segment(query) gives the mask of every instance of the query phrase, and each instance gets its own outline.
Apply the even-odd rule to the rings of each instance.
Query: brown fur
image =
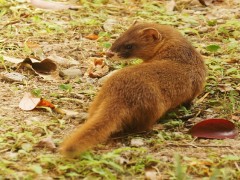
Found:
[[[190,102],[202,91],[204,84],[206,73],[205,66],[201,56],[187,40],[177,31],[171,27],[163,25],[143,23],[136,23],[118,38],[111,47],[110,55],[116,55],[121,58],[131,58],[136,57],[145,60],[142,64],[125,68],[113,74],[105,83],[91,105],[89,111],[89,117],[85,124],[72,133],[63,143],[60,148],[61,152],[66,155],[76,155],[104,141],[113,134],[119,132],[136,132],[150,130],[159,118],[165,114],[168,110],[176,107],[183,103]]]

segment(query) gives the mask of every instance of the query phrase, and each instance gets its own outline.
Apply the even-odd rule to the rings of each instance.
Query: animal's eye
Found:
[[[128,44],[125,46],[126,47],[124,48],[129,50],[133,48],[133,45],[132,44]]]

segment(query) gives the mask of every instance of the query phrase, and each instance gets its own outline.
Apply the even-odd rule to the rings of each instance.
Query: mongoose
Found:
[[[114,42],[108,54],[110,56],[114,55],[122,59],[137,58],[141,58],[143,63],[124,68],[115,73],[108,78],[95,98],[89,109],[89,116],[86,122],[80,127],[75,130],[61,145],[60,152],[71,156],[79,154],[92,147],[106,140],[113,134],[121,132],[127,133],[130,132],[139,132],[151,130],[156,121],[170,109],[174,108],[184,103],[191,102],[203,90],[206,73],[206,69],[202,58],[189,41],[176,30],[170,26],[151,23],[135,23]]]

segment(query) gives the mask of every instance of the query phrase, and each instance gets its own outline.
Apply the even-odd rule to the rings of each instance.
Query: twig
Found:
[[[20,20],[14,20],[16,21],[11,21],[3,25],[4,26],[0,29],[2,29],[7,26],[10,25],[15,24],[21,22]]]
[[[121,135],[116,134],[116,136],[111,137],[112,140],[125,138],[129,136],[131,136],[143,134],[148,134],[152,131],[141,131],[143,132],[132,133],[124,134],[118,133]]]
[[[232,146],[226,145],[210,145],[212,144],[208,145],[201,145],[197,144],[199,145],[189,144],[191,143],[187,144],[174,144],[170,143],[166,145],[171,146],[187,147],[192,146],[196,148],[199,147],[206,147],[221,148],[229,148]]]

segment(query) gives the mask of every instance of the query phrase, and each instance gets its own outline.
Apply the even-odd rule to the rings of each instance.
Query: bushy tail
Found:
[[[61,145],[60,148],[60,152],[64,155],[69,156],[73,156],[77,155],[98,144],[107,140],[113,132],[120,130],[121,126],[121,122],[124,114],[120,114],[113,111],[117,110],[112,107],[108,108],[102,104],[96,112],[87,120],[85,124],[78,128],[68,137],[66,139]]]

